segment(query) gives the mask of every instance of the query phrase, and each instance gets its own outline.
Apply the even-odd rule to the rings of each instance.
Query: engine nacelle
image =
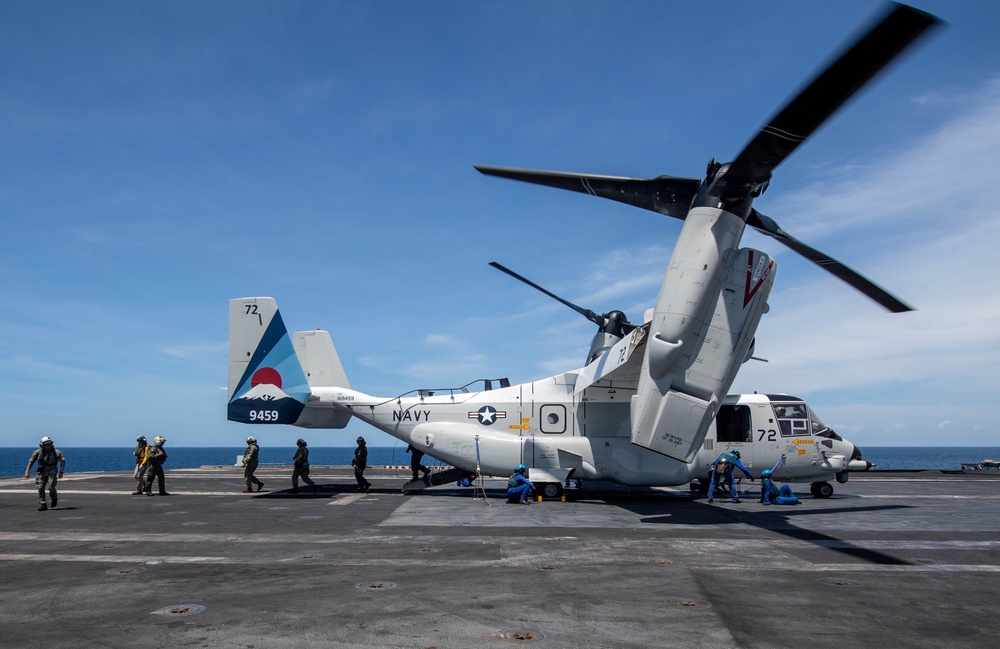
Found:
[[[697,321],[692,305],[706,296],[680,295],[681,291],[666,288],[673,278],[668,270],[653,319],[637,392],[631,403],[632,442],[686,463],[693,458],[748,352],[774,280],[775,262],[766,254],[750,249],[742,249],[729,255],[714,294],[714,308],[707,323]],[[681,332],[686,338],[671,341],[664,332],[672,335]],[[703,290],[710,290],[708,275],[703,273]],[[709,253],[704,258],[703,267],[716,257]],[[692,283],[689,278],[680,284],[690,287]],[[721,216],[736,219],[733,215],[722,212]]]

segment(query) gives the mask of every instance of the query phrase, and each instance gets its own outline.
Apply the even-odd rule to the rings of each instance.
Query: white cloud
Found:
[[[776,283],[770,299],[771,312],[763,318],[757,337],[757,352],[771,363],[746,365],[733,390],[779,389],[820,400],[819,414],[829,423],[831,410],[843,421],[869,421],[868,435],[877,429],[894,443],[915,443],[925,435],[924,442],[946,444],[990,434],[978,422],[990,419],[985,412],[1000,384],[995,369],[1000,363],[1000,301],[996,296],[996,257],[1000,242],[1000,208],[990,192],[1000,174],[1000,96],[995,82],[989,82],[956,119],[889,158],[870,161],[866,169],[840,173],[835,181],[784,196],[777,208],[778,220],[795,236],[843,260],[919,310],[904,314],[889,314],[831,276],[792,254],[765,243],[779,256]],[[856,394],[850,408],[834,405],[841,394]],[[948,429],[950,437],[944,441],[931,433]],[[939,401],[927,404],[928,389]],[[798,214],[795,226],[786,214]]]

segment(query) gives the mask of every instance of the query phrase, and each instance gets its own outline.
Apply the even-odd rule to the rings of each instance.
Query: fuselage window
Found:
[[[567,418],[565,405],[557,404],[546,404],[541,406],[539,415],[541,431],[547,434],[560,434],[566,432],[566,424]]]

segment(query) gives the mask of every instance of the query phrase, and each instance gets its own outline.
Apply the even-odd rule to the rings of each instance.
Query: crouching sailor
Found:
[[[516,468],[515,473],[511,475],[508,481],[507,496],[510,503],[518,502],[525,505],[529,504],[528,498],[534,495],[534,486],[532,482],[525,477],[526,466],[520,463]]]
[[[773,470],[764,470],[761,474],[761,496],[759,502],[765,505],[773,504],[790,505],[794,505],[799,503],[799,499],[793,493],[789,485],[785,484],[778,488],[774,483],[772,477]]]

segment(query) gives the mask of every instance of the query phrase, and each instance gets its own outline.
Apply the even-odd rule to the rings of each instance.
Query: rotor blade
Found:
[[[617,201],[683,220],[700,185],[699,179],[664,176],[648,179],[570,173],[475,165],[475,169],[486,175],[496,176],[584,193]]]
[[[753,138],[731,164],[722,181],[727,189],[737,190],[748,185],[757,185],[768,180],[776,167],[870,80],[929,28],[941,22],[935,16],[904,5],[895,5],[888,14],[842,54],[791,100]]]
[[[774,220],[752,208],[747,224],[764,234],[775,239],[845,282],[893,313],[907,312],[914,309],[844,264],[792,237],[780,228]]]
[[[511,270],[496,262],[490,262],[489,265],[523,282],[565,305],[572,309],[600,327],[605,325],[604,318],[591,310],[585,309],[566,300],[554,294],[542,287],[523,277]]]

